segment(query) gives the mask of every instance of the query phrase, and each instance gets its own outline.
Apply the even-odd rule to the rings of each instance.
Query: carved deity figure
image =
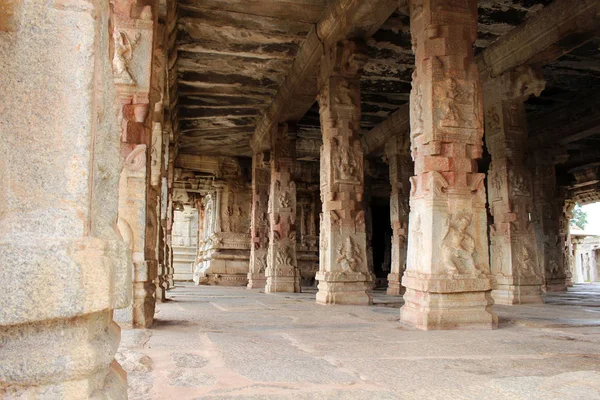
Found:
[[[458,105],[460,94],[456,80],[450,79],[448,88],[446,91],[446,96],[447,112],[444,118],[446,122],[452,122],[463,121],[458,108]]]
[[[357,164],[352,153],[349,148],[342,147],[336,157],[335,164],[337,170],[339,174],[340,179],[345,180],[354,180],[357,172]]]
[[[131,40],[126,33],[118,30],[115,30],[113,34],[114,45],[113,70],[116,82],[126,84],[134,84],[136,83],[129,71],[128,66],[133,57],[133,51],[141,37],[140,33],[136,34],[135,39]]]
[[[285,191],[286,192],[281,193],[279,197],[279,202],[281,207],[284,208],[289,208],[291,204],[291,201],[289,192]]]
[[[522,245],[521,252],[517,254],[517,259],[518,273],[521,277],[525,277],[535,275],[537,275],[535,260],[531,256],[531,250],[526,245]]]
[[[350,237],[347,237],[343,244],[339,247],[338,252],[338,256],[336,262],[340,264],[343,272],[349,271],[356,272],[358,265],[362,260],[360,256],[360,252],[357,246],[355,245]]]
[[[460,213],[452,223],[452,216],[448,216],[448,223],[447,231],[442,242],[442,260],[450,273],[460,273],[462,274],[476,271],[476,267],[474,258],[475,248],[475,242],[473,238],[467,231],[472,221],[472,215],[465,213]]]

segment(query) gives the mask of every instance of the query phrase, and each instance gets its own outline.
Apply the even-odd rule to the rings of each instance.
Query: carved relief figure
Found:
[[[456,80],[452,78],[449,81],[448,87],[445,94],[446,96],[446,101],[447,111],[443,121],[447,122],[453,122],[462,121],[463,119],[460,114],[459,110],[458,105],[460,94]]]
[[[448,216],[447,225],[447,231],[442,242],[442,260],[450,273],[460,273],[462,274],[476,271],[474,256],[475,250],[475,242],[473,238],[467,231],[472,221],[472,215],[467,213],[459,213],[453,223],[452,216]]]
[[[342,80],[338,82],[336,87],[335,100],[336,103],[342,105],[354,105],[355,103],[353,97],[353,93],[354,91],[347,80]]]
[[[340,265],[342,269],[345,273],[346,271],[357,272],[358,265],[362,260],[360,256],[360,251],[357,245],[353,243],[352,239],[348,236],[338,250],[338,256],[336,260]]]
[[[494,131],[500,128],[500,118],[497,110],[495,106],[493,106],[488,110],[487,117],[488,129],[492,131]]]
[[[130,39],[126,33],[118,30],[115,30],[113,34],[114,45],[113,70],[116,83],[127,84],[134,84],[136,83],[129,71],[129,63],[133,57],[133,51],[141,38],[141,34],[138,32],[133,40]]]
[[[353,153],[350,149],[346,147],[342,147],[339,152],[336,156],[334,161],[336,170],[339,178],[342,180],[355,180],[358,169],[358,165],[356,161]]]
[[[532,276],[537,275],[536,266],[535,260],[531,256],[532,251],[528,247],[528,246],[524,244],[521,247],[521,251],[517,255],[517,265],[519,269],[518,272],[519,276],[524,277]]]
[[[276,265],[279,266],[292,266],[293,264],[293,260],[287,247],[282,247],[277,250],[276,259]]]
[[[279,202],[281,207],[284,208],[289,208],[291,205],[291,200],[289,192],[285,191],[279,195]]]

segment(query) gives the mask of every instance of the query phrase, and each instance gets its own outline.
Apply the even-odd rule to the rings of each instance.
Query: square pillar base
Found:
[[[547,282],[546,291],[549,292],[566,292],[568,287],[566,279],[552,279],[548,281]]]
[[[392,296],[400,296],[405,293],[405,289],[401,283],[402,275],[393,273],[389,273],[387,278],[388,280],[388,285],[387,289],[386,294]]]
[[[318,288],[318,292],[316,296],[316,302],[319,304],[335,304],[358,305],[371,305],[373,302],[371,291],[371,280],[362,273],[344,273],[318,272],[315,277],[319,281]]]
[[[267,277],[266,282],[265,289],[265,293],[276,293],[280,292],[297,293],[301,292],[300,286],[299,277],[291,276],[281,277],[283,276],[278,276],[274,277]]]
[[[492,296],[496,304],[508,305],[525,304],[543,304],[542,295],[542,285],[534,279],[531,279],[524,282],[516,283],[517,279],[513,277],[497,277],[497,285],[496,289],[492,291]]]
[[[264,289],[266,285],[267,280],[264,274],[260,273],[258,274],[248,273],[247,278],[248,276],[248,281],[247,288],[250,289]]]
[[[490,309],[494,302],[491,296],[492,281],[488,278],[426,279],[414,277],[405,276],[402,283],[407,287],[404,296],[405,304],[401,309],[401,322],[421,330],[448,330],[493,329],[497,328],[498,318]]]

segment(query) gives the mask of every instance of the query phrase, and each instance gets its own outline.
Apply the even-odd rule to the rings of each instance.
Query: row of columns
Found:
[[[539,95],[546,84],[530,67],[521,67],[497,77],[486,77],[483,85],[473,54],[473,45],[477,36],[477,1],[458,2],[411,1],[411,32],[416,61],[411,94],[411,139],[398,136],[387,141],[385,149],[391,180],[392,269],[388,277],[388,295],[404,295],[403,321],[423,329],[468,328],[494,328],[498,318],[489,310],[492,303],[515,304],[541,302],[542,290],[564,290],[568,281],[561,255],[564,236],[559,231],[559,202],[555,200],[556,183],[553,164],[540,154],[533,169],[526,161],[527,129],[524,101],[531,95]],[[363,204],[364,181],[364,155],[360,140],[360,76],[366,57],[358,41],[340,41],[324,52],[319,77],[319,102],[322,134],[320,178],[322,204],[317,303],[371,304],[371,274]],[[264,287],[266,292],[299,291],[295,250],[295,191],[292,179],[295,145],[290,126],[282,123],[273,134],[269,166],[264,152],[256,153],[253,160],[253,198],[251,263],[248,287]],[[485,175],[477,171],[477,159],[482,158],[484,127],[486,143],[492,158],[488,179],[489,196],[486,196]],[[491,216],[489,242],[486,202],[489,198]],[[539,187],[540,199],[534,202],[533,182]]]

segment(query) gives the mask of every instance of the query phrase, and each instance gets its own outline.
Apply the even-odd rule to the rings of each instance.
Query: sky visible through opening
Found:
[[[600,235],[600,202],[595,203],[582,206],[582,210],[587,213],[587,219],[588,223],[587,223],[585,231],[595,234]]]

